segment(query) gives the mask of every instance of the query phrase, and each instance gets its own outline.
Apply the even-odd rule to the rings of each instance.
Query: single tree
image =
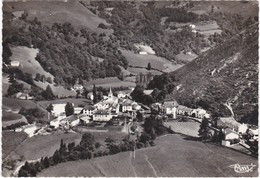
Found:
[[[147,70],[151,70],[151,63],[149,62],[147,66]]]
[[[41,80],[41,76],[38,72],[35,77],[36,82],[37,81],[40,81]]]
[[[65,110],[66,116],[69,116],[74,114],[74,108],[72,104],[73,103],[67,102],[66,107],[65,105]]]
[[[93,87],[93,92],[92,90],[93,94],[93,99],[94,97],[93,102],[96,103],[97,101],[97,93],[95,85]]]
[[[46,100],[51,100],[55,98],[55,96],[50,86],[48,85],[46,88],[46,90],[42,92],[42,97]]]
[[[47,108],[45,109],[49,112],[53,111],[53,105],[51,104],[49,104]]]
[[[207,139],[208,131],[209,122],[208,119],[204,118],[201,123],[200,128],[198,132],[199,132],[199,135],[203,140]]]
[[[51,84],[52,82],[52,81],[51,77],[47,77],[46,81]]]

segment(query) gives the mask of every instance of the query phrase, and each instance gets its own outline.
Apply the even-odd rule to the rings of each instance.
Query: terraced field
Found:
[[[188,140],[184,137],[177,135],[170,135],[166,136],[163,136],[156,139],[156,146],[139,150],[136,150],[135,157],[134,157],[132,152],[125,152],[114,155],[86,160],[62,163],[44,170],[36,176],[44,177],[55,176],[83,176],[89,177],[94,176],[111,177],[109,176],[118,177],[178,177],[214,177],[225,176],[229,177],[234,176],[257,176],[258,163],[257,159],[226,148],[201,142]],[[252,164],[256,165],[251,172],[240,174],[237,173],[229,166],[237,163],[242,164]]]

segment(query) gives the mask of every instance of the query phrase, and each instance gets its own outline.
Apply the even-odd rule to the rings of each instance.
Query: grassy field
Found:
[[[194,53],[188,54],[184,54],[182,51],[180,54],[176,55],[176,58],[179,60],[185,61],[189,61],[189,62],[196,58],[198,56]]]
[[[144,68],[140,68],[128,67],[128,69],[127,70],[132,73],[132,74],[137,75],[140,73],[145,74],[150,73],[154,75],[161,75],[162,73],[158,71],[154,70],[148,70]]]
[[[21,119],[22,115],[14,113],[7,112],[3,112],[2,115],[2,121],[6,121],[15,120]]]
[[[72,96],[76,96],[76,92],[66,89],[62,86],[54,86],[54,85],[47,82],[43,83],[44,82],[40,82],[34,81],[35,84],[39,87],[45,90],[48,85],[50,86],[54,94],[54,95],[58,95],[58,97],[65,97]]]
[[[138,150],[136,152],[135,159],[131,152],[126,152],[115,155],[97,158],[90,160],[68,162],[59,164],[56,166],[48,168],[37,175],[42,177],[47,176],[88,176],[125,177],[127,176],[132,177],[136,176],[143,177],[166,177],[181,177],[185,176],[192,177],[206,177],[210,176],[214,177],[221,176],[240,176],[242,175],[234,172],[234,168],[230,168],[229,166],[237,163],[244,164],[251,164],[258,165],[257,159],[226,148],[200,142],[192,141],[178,135],[170,135],[168,136],[159,137],[156,141],[156,146],[154,147]],[[257,167],[254,167],[253,172],[245,173],[242,176],[257,176]]]
[[[78,28],[82,28],[83,27],[88,28],[93,31],[100,33],[104,32],[109,35],[114,32],[111,30],[106,30],[97,28],[100,23],[109,25],[105,20],[100,18],[85,7],[81,3],[77,1],[70,1],[66,2],[58,1],[49,1],[51,2],[43,1],[32,1],[28,2],[21,2],[9,3],[5,6],[10,5],[14,7],[13,11],[18,11],[22,10],[28,13],[28,19],[33,20],[36,16],[43,24],[50,25],[56,22],[61,23],[67,22]]]
[[[169,125],[174,132],[183,134],[194,137],[198,137],[198,132],[200,125],[200,123],[193,121],[182,122],[174,121],[168,121],[170,122],[165,122],[164,124],[168,129]]]
[[[90,100],[82,98],[67,98],[65,99],[59,99],[48,101],[42,101],[36,102],[40,105],[45,108],[47,108],[49,104],[58,104],[70,102],[70,103],[74,103],[74,106],[77,107],[77,106],[82,104],[83,105],[85,106],[86,104],[90,103]]]
[[[136,54],[132,51],[123,50],[121,49],[122,54],[126,57],[127,61],[133,66],[147,67],[148,63],[151,63],[151,67],[154,68],[161,70],[165,72],[169,72],[174,71],[181,67],[181,65],[177,65],[172,63],[172,62],[161,57],[158,57],[154,55],[144,55]]]
[[[38,52],[38,49],[30,48],[23,46],[19,46],[15,47],[11,47],[12,55],[10,58],[10,60],[15,61],[19,61],[21,66],[23,67],[20,67],[23,72],[26,72],[32,74],[33,78],[36,76],[36,73],[44,74],[47,77],[51,77],[53,80],[53,76],[49,73],[44,70],[38,61],[35,60],[35,58]]]
[[[134,82],[128,81],[122,81],[120,80],[116,77],[108,77],[108,78],[92,80],[93,81],[84,82],[84,87],[86,87],[86,89],[92,89],[94,84],[95,84],[97,88],[98,87],[100,86],[105,88],[122,87],[120,86],[127,87],[135,87],[136,84]]]
[[[4,97],[2,99],[2,107],[3,111],[11,112],[10,111],[16,112],[18,113],[21,108],[22,107],[29,108],[33,108],[38,107],[38,105],[32,101],[28,100],[21,100],[12,98]],[[41,108],[40,108],[40,109],[44,110]]]
[[[11,153],[14,149],[15,150],[18,145],[27,138],[27,134],[23,132],[19,132],[19,133],[11,131],[3,131],[2,134],[2,159],[5,159],[7,155]]]
[[[74,142],[78,144],[81,138],[81,134],[75,133],[53,133],[55,134],[45,135],[46,136],[39,135],[29,138],[28,138],[21,144],[20,144],[15,153],[13,153],[9,156],[12,158],[17,159],[18,157],[23,155],[25,160],[32,160],[47,156],[51,156],[54,152],[55,150],[59,148],[60,142],[62,138],[65,143],[69,143]]]

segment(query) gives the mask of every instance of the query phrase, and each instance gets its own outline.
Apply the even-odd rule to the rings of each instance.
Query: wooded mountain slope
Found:
[[[219,116],[227,116],[231,115],[230,110],[224,105],[230,103],[236,118],[242,122],[246,122],[257,123],[258,107],[258,23],[254,24],[220,45],[206,52],[196,59],[173,73],[171,74],[177,79],[175,90],[167,97],[176,99],[181,103],[188,105],[199,105]]]

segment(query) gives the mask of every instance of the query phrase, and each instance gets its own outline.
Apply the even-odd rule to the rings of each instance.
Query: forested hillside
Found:
[[[166,98],[176,99],[180,103],[192,107],[201,107],[212,112],[213,116],[230,116],[231,112],[226,105],[230,105],[235,115],[236,119],[242,122],[247,122],[257,124],[258,122],[258,39],[258,23],[250,26],[222,44],[206,52],[196,59],[183,67],[170,74],[175,80],[172,84],[176,85],[174,91],[168,94]],[[166,83],[165,87],[170,85]],[[149,84],[152,85],[153,81]]]

